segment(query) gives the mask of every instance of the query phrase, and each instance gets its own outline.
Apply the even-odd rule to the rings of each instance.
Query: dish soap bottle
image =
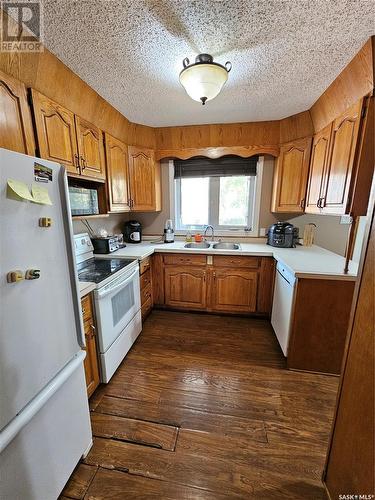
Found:
[[[167,219],[169,220],[166,220],[164,231],[164,243],[173,243],[174,241],[174,235],[173,224],[171,219]]]

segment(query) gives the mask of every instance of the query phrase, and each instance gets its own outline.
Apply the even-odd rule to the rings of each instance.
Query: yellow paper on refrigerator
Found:
[[[34,184],[32,186],[32,194],[33,200],[35,203],[47,205],[51,205],[53,204],[50,198],[48,191],[46,187]]]
[[[9,179],[7,180],[8,192],[8,197],[13,197],[16,199],[21,199],[30,201],[34,200],[30,192],[28,187],[24,182],[13,179]]]

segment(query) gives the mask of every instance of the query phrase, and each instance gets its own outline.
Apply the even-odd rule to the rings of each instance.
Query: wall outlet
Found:
[[[264,236],[262,237],[266,236],[266,228],[260,228],[260,235],[261,237]]]
[[[347,225],[348,225],[352,224],[353,220],[352,216],[348,215],[342,215],[340,219],[340,224]]]

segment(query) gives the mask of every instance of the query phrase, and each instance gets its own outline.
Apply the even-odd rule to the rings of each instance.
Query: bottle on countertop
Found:
[[[192,235],[190,231],[187,231],[185,239],[185,242],[188,243],[192,242],[193,238],[192,239]]]
[[[171,219],[167,219],[169,220],[166,220],[164,231],[164,242],[167,243],[173,243],[174,241],[174,233],[173,224]]]

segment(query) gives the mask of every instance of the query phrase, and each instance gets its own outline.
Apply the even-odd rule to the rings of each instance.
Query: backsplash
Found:
[[[112,234],[123,233],[123,225],[125,221],[129,220],[128,214],[111,214],[107,217],[95,219],[87,219],[94,233],[98,233],[101,228],[107,230],[108,234]],[[73,230],[74,234],[80,234],[78,233],[89,232],[83,221],[79,220],[73,220]]]

